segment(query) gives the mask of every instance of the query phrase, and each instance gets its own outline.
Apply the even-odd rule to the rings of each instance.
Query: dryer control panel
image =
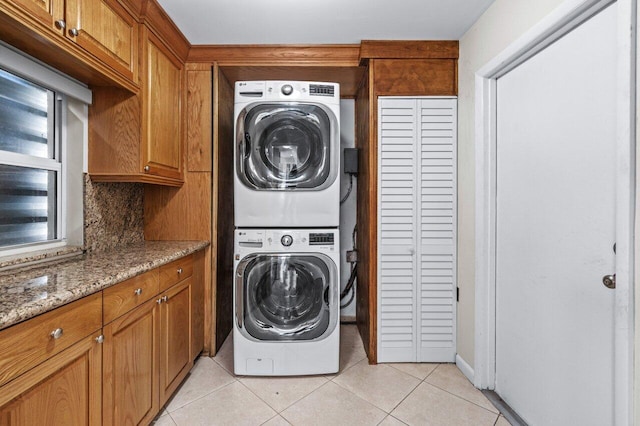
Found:
[[[238,81],[235,85],[235,103],[245,103],[260,100],[274,101],[309,102],[321,102],[325,104],[339,104],[340,100],[340,83],[326,82],[286,81]]]

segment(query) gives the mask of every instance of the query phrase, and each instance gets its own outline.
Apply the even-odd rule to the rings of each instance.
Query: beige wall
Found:
[[[475,191],[474,144],[475,72],[548,14],[563,1],[561,0],[497,0],[460,40],[459,77],[459,133],[458,162],[459,207],[458,230],[458,285],[460,289],[460,301],[458,307],[457,352],[472,368],[474,363],[475,271]]]

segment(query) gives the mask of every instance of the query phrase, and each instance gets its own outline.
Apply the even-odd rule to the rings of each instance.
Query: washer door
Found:
[[[318,105],[308,104],[259,104],[242,112],[238,118],[237,129],[237,168],[240,180],[249,187],[258,190],[318,190],[327,187],[334,181],[337,174],[331,167],[332,147],[336,138],[336,120],[332,112]]]
[[[311,340],[320,338],[334,328],[337,316],[336,312],[331,312],[331,306],[335,304],[336,295],[331,284],[336,278],[336,267],[330,259],[323,255],[297,254],[261,254],[248,256],[240,262],[237,269],[236,310],[238,325],[250,336],[261,341]]]

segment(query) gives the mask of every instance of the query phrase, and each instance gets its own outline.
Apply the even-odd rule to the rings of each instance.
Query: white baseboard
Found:
[[[468,379],[471,383],[474,383],[474,371],[472,367],[462,358],[461,358],[459,354],[456,354],[456,365],[460,370]]]

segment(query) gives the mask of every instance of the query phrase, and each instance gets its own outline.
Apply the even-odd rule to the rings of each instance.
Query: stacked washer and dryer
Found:
[[[340,96],[338,83],[270,81],[244,81],[235,83],[234,215],[235,219],[234,264],[234,370],[237,375],[300,375],[335,373],[339,367],[339,278],[340,252],[339,247],[340,149],[339,108]]]

